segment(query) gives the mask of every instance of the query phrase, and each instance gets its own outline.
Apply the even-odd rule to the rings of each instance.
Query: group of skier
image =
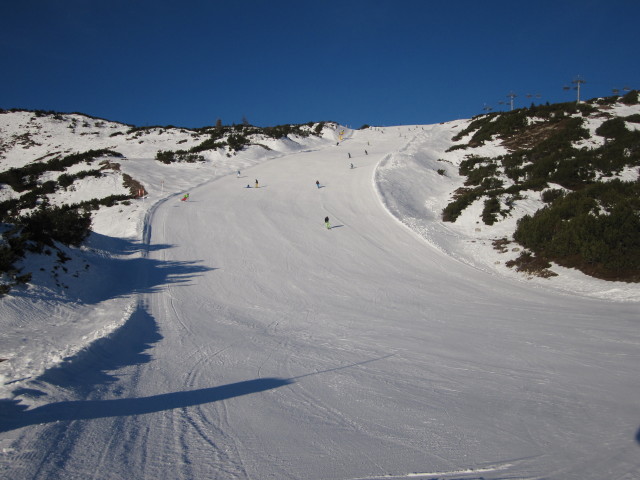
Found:
[[[332,228],[330,223],[330,219],[327,215],[324,220],[326,228],[328,229]],[[321,187],[319,180],[316,180],[315,184],[318,189],[322,188]],[[255,181],[255,188],[259,188],[259,183],[257,178]],[[239,169],[237,172],[237,178],[240,178],[241,173]],[[353,163],[350,163],[350,169],[354,169],[355,168]],[[250,184],[246,184],[248,185],[244,188],[251,188]],[[185,196],[188,197],[188,194]]]
[[[254,185],[256,186],[253,188],[259,188],[259,182],[257,178]],[[248,185],[244,188],[251,188],[250,184],[246,184]]]
[[[330,219],[327,215],[324,220],[327,229],[331,229]],[[187,192],[180,201],[186,201],[189,199],[189,195]],[[322,188],[318,179],[315,183],[318,189]],[[237,178],[241,178],[241,171],[237,170],[236,174]],[[255,179],[255,188],[259,188],[259,183],[258,179]],[[350,163],[350,170],[355,168],[353,163]],[[246,188],[251,188],[251,184],[247,184]],[[365,149],[365,154],[369,155],[368,153]],[[351,158],[351,154],[349,152],[349,158]]]

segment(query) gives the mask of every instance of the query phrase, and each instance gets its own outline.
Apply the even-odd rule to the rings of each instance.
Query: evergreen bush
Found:
[[[635,105],[639,103],[638,97],[638,93],[640,93],[636,90],[632,90],[622,97],[621,102],[627,105]]]
[[[636,182],[624,182],[614,180],[610,182],[593,184],[581,190],[558,197],[554,203],[538,211],[532,216],[525,216],[518,223],[514,238],[518,242],[539,256],[548,258],[562,265],[579,269],[600,278],[634,281],[640,281],[640,185]]]
[[[485,200],[482,214],[482,218],[483,222],[487,225],[493,225],[497,219],[497,214],[500,213],[500,200],[496,197],[491,197]]]
[[[89,233],[89,229],[91,225],[91,218],[89,213],[80,211],[66,206],[53,206],[55,207],[41,208],[21,218],[20,222],[22,225],[22,233],[27,239],[42,245],[52,246],[55,240],[66,245],[78,246],[86,237]]]

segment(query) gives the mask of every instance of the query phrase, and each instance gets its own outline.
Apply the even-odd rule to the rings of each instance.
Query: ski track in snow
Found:
[[[635,302],[614,302],[509,279],[488,270],[489,261],[459,248],[460,233],[432,221],[435,209],[424,205],[451,186],[434,171],[455,128],[448,124],[429,127],[391,127],[346,133],[344,141],[282,156],[251,167],[241,179],[226,174],[191,190],[188,203],[173,196],[155,204],[144,219],[142,261],[134,273],[137,293],[125,298],[132,307],[127,323],[68,362],[24,384],[23,397],[32,399],[29,410],[12,401],[0,406],[0,475],[8,479],[297,479],[366,480],[415,478],[449,480],[544,479],[640,479],[640,413],[638,308]],[[261,188],[243,188],[258,177]],[[333,228],[327,231],[322,220],[328,214]]]

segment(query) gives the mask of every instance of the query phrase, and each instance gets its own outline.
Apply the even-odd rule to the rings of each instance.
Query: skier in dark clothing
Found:
[[[319,190],[320,186],[320,183],[317,179],[316,184],[316,185]]]
[[[325,217],[325,224],[327,229],[331,229],[331,226],[329,221],[329,217],[327,217],[329,216]]]

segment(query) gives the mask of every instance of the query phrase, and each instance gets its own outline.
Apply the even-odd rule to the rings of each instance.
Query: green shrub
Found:
[[[224,142],[218,142],[219,137],[216,135],[212,135],[211,138],[207,139],[200,144],[191,148],[189,151],[191,153],[198,153],[204,151],[210,150],[214,150],[220,148],[224,148],[227,144]]]
[[[59,176],[57,180],[60,187],[65,188],[69,186],[73,183],[75,179],[74,176],[69,174],[64,173]]]
[[[13,168],[0,173],[0,182],[11,186],[15,191],[20,192],[28,189],[32,189],[38,186],[38,177],[45,172],[54,171],[63,171],[67,168],[83,161],[89,163],[93,160],[102,156],[109,156],[122,157],[120,153],[109,150],[103,149],[101,150],[92,150],[82,153],[74,154],[63,157],[58,157],[43,163],[32,163],[20,168]]]
[[[622,137],[629,133],[629,130],[626,128],[625,119],[618,117],[611,119],[606,121],[595,130],[596,134],[602,136],[609,138],[617,138]]]
[[[22,233],[26,238],[39,244],[53,246],[53,241],[57,241],[66,245],[78,246],[88,235],[91,224],[91,216],[86,212],[81,212],[76,209],[65,206],[54,206],[56,207],[41,208],[21,218],[20,222],[22,225]]]
[[[483,222],[487,225],[493,225],[497,219],[497,214],[500,213],[500,200],[496,197],[491,197],[485,200],[482,214],[482,218]]]
[[[548,189],[543,192],[541,196],[542,201],[547,204],[551,203],[557,199],[563,197],[565,193],[562,189]]]
[[[462,212],[466,208],[482,195],[482,188],[477,188],[475,189],[465,189],[459,190],[455,197],[455,200],[450,203],[443,209],[442,216],[442,220],[446,222],[455,222]]]
[[[8,243],[4,245],[0,245],[0,273],[5,273],[9,271],[14,268],[14,264],[20,257],[20,252],[11,247]]]
[[[633,90],[629,92],[621,99],[621,102],[627,105],[635,105],[639,103],[638,96],[638,92],[637,90]]]
[[[227,139],[227,143],[229,147],[232,151],[238,151],[242,150],[245,146],[249,144],[249,139],[243,135],[237,134],[231,134]]]
[[[603,278],[633,281],[640,281],[640,185],[636,182],[623,182],[616,180],[610,182],[591,185],[579,191],[557,198],[553,204],[538,211],[532,216],[525,216],[518,223],[514,238],[518,242],[538,255],[547,258],[565,266],[577,268],[590,274]]]

